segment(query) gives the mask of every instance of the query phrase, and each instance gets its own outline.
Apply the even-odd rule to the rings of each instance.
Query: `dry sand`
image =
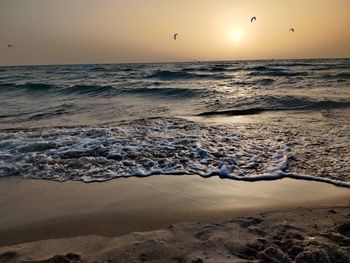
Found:
[[[79,182],[58,182],[35,180],[24,180],[20,178],[2,178],[0,186],[0,262],[49,262],[91,262],[247,262],[247,260],[267,262],[343,262],[349,262],[350,200],[350,190],[322,183],[285,179],[276,181],[247,183],[214,178],[204,179],[197,176],[154,176],[146,178],[131,178],[114,180],[109,182],[86,184]],[[65,257],[54,257],[73,253]]]

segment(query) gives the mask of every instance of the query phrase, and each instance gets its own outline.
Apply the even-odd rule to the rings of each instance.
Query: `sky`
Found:
[[[137,0],[0,0],[0,65],[69,64],[147,62],[209,60],[238,60],[296,58],[350,57],[350,0]],[[253,24],[249,21],[254,15],[257,19]],[[173,38],[174,33],[179,33],[176,42]],[[292,27],[296,30],[293,34],[288,30]],[[7,48],[10,43],[13,48]]]

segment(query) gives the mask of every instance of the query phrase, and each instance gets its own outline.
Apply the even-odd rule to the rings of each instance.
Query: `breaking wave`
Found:
[[[144,177],[159,174],[169,174],[176,175],[195,174],[204,177],[218,176],[224,178],[247,181],[268,180],[274,180],[287,177],[298,179],[321,181],[341,186],[350,186],[347,182],[326,178],[300,175],[286,171],[292,157],[289,145],[289,140],[281,135],[266,137],[268,131],[261,130],[251,130],[247,133],[243,131],[226,127],[200,124],[179,119],[153,119],[151,120],[140,120],[129,123],[121,123],[117,126],[98,128],[88,127],[36,129],[4,131],[0,133],[0,176],[7,176],[17,175],[27,178],[46,179],[59,181],[74,180],[88,182],[109,180],[122,177]]]
[[[1,176],[20,175],[26,178],[34,178],[58,180],[106,181],[113,178],[133,176],[147,176],[155,174],[197,174],[204,177],[216,175],[225,178],[232,176],[246,177],[266,174],[277,175],[287,166],[288,154],[288,146],[283,142],[267,140],[257,144],[247,137],[241,134],[233,132],[228,132],[220,127],[203,125],[178,119],[156,119],[145,121],[139,121],[114,127],[98,128],[65,128],[35,129],[24,131],[0,132],[0,172]]]

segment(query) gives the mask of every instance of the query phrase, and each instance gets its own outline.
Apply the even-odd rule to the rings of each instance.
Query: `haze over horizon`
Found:
[[[310,0],[306,2],[302,0],[287,1],[269,0],[265,1],[257,0],[246,1],[242,0],[178,0],[174,1],[152,0],[145,1],[139,0],[77,0],[73,1],[65,0],[1,0],[0,5],[0,65],[67,64],[182,61],[203,60],[231,60],[321,58],[328,57],[350,58],[350,0]],[[251,23],[250,17],[257,16],[257,20]],[[179,33],[176,42],[173,38],[174,33]],[[295,28],[295,33],[289,32],[290,27]],[[9,48],[10,43],[13,47]]]

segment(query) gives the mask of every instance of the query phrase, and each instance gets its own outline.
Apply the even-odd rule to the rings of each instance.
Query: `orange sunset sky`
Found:
[[[230,60],[253,59],[350,57],[350,0],[197,0],[0,0],[0,65],[39,64],[146,62],[206,60]],[[257,16],[257,21],[253,23],[249,22],[252,16]],[[178,40],[173,40],[173,33],[179,33]],[[295,33],[289,32],[290,27],[295,28]],[[13,47],[9,48],[10,43]]]

